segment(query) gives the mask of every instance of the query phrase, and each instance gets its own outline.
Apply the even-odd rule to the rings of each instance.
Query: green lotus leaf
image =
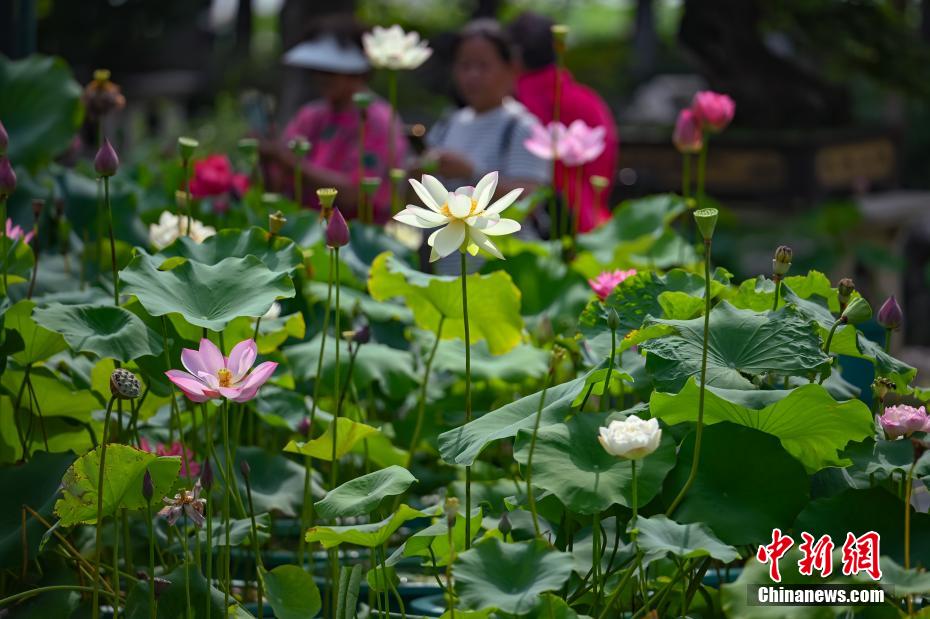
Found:
[[[161,260],[140,252],[120,274],[123,293],[136,295],[150,315],[160,316],[175,312],[180,314],[191,324],[216,331],[224,329],[229,322],[240,316],[260,317],[266,313],[276,299],[294,296],[294,287],[286,274],[271,272],[256,256],[248,255],[243,258],[231,257],[212,265],[181,259],[180,263],[167,270],[160,270]]]
[[[6,57],[0,58],[0,92],[5,93],[0,103],[0,115],[9,134],[9,147],[7,155],[13,162],[33,168],[48,162],[67,149],[80,126],[83,115],[83,108],[80,102],[81,88],[75,81],[67,64],[63,59],[51,56],[33,55],[19,60],[10,60]]]
[[[162,497],[170,491],[178,475],[181,463],[179,457],[161,457],[122,444],[108,445],[104,467],[103,506],[102,516],[106,517],[115,514],[119,508],[138,509],[146,507],[147,503],[142,494],[142,481],[146,469],[150,472],[154,486],[153,505],[160,503]],[[99,447],[74,461],[61,479],[62,496],[56,503],[54,509],[63,526],[69,527],[79,523],[92,524],[97,521],[98,481],[101,449]]]
[[[679,523],[704,523],[724,542],[733,545],[770,543],[773,528],[790,529],[797,515],[808,502],[809,479],[802,465],[786,452],[775,437],[757,430],[727,422],[722,422],[704,428],[701,455],[695,480],[672,516]],[[667,478],[663,492],[664,503],[669,504],[684,485],[692,466],[695,436],[693,432],[686,436],[680,447],[676,466]]]
[[[342,458],[359,441],[378,432],[377,428],[340,416],[336,422],[337,429],[336,436],[336,459]],[[322,435],[307,442],[290,441],[284,448],[285,452],[299,454],[321,460],[329,461],[332,459],[333,437],[333,426],[331,422]]]
[[[88,390],[73,388],[66,379],[52,372],[47,367],[32,367],[29,372],[29,380],[35,393],[36,401],[31,400],[28,388],[23,391],[23,396],[20,402],[20,411],[31,409],[35,415],[41,412],[42,417],[65,417],[82,422],[90,422],[93,410],[103,408],[97,398]],[[0,378],[0,383],[12,394],[19,394],[25,379],[25,369],[7,369]]]
[[[102,358],[112,358],[125,363],[142,356],[154,356],[163,353],[162,336],[147,327],[139,317],[123,308],[110,305],[64,305],[55,303],[37,308],[32,312],[36,322],[47,329],[61,334],[74,352],[90,352]]]
[[[536,609],[541,602],[543,593],[560,589],[570,576],[574,568],[572,554],[558,551],[542,540],[534,540],[526,542],[506,543],[496,538],[488,538],[477,543],[470,549],[460,554],[454,565],[455,587],[462,603],[467,608],[478,610],[491,608],[518,615],[529,613]]]
[[[461,278],[454,276],[433,276],[414,270],[389,253],[383,253],[377,257],[372,265],[368,286],[370,295],[380,301],[402,296],[413,312],[416,326],[434,333],[438,330],[439,320],[443,319],[442,339],[464,339],[464,327]],[[469,325],[472,344],[485,339],[491,354],[498,355],[508,352],[522,341],[523,320],[520,311],[521,294],[507,273],[497,271],[488,275],[473,274],[468,276]]]
[[[520,344],[505,355],[492,355],[488,349],[486,342],[482,341],[472,346],[470,363],[472,380],[490,381],[495,380],[517,385],[527,380],[540,379],[547,373],[551,353],[528,344]],[[464,376],[464,361],[465,347],[463,341],[440,341],[433,364],[433,371],[441,370]],[[431,343],[435,341],[435,337],[427,336]]]
[[[368,514],[375,510],[385,497],[403,493],[416,479],[408,470],[400,466],[391,466],[353,479],[330,491],[323,500],[315,504],[316,513],[320,518],[328,519]]]
[[[192,617],[200,619],[255,619],[252,615],[231,596],[229,600],[230,608],[224,608],[225,596],[223,591],[210,585],[199,569],[195,565],[186,566],[182,563],[170,572],[161,576],[169,583],[158,597],[156,619],[175,619],[186,616],[189,611]],[[124,616],[128,619],[151,619],[150,603],[149,580],[139,578],[130,589],[126,600]],[[209,590],[210,608],[208,617],[204,617],[204,601]],[[187,602],[188,590],[193,608],[189,608]],[[190,584],[185,587],[185,580]]]
[[[249,446],[241,446],[236,449],[233,472],[241,497],[245,498],[247,490],[245,482],[240,473],[241,462],[247,461],[250,467],[250,482],[255,512],[274,512],[287,517],[295,517],[300,514],[303,498],[306,469],[303,465],[293,461],[280,454],[271,453],[259,447]],[[311,473],[311,495],[322,496],[323,492],[320,486],[318,473]],[[221,453],[218,453],[218,466],[224,466],[225,459]],[[217,495],[217,487],[212,492]]]
[[[281,565],[269,571],[259,567],[268,601],[278,619],[303,619],[314,617],[322,607],[321,594],[312,574],[295,565]]]
[[[320,542],[325,550],[346,543],[372,548],[377,547],[385,543],[396,530],[406,522],[412,519],[426,516],[427,514],[401,503],[397,511],[382,521],[348,526],[317,526],[310,529],[306,534],[306,542]]]
[[[733,389],[755,389],[752,379],[762,374],[773,372],[781,376],[808,376],[821,371],[830,361],[821,348],[820,338],[809,321],[803,319],[793,307],[789,306],[775,313],[740,310],[724,301],[713,309],[710,316],[710,334],[707,353],[707,385]],[[650,340],[640,345],[647,353],[646,369],[652,375],[658,389],[674,393],[683,388],[688,378],[700,375],[704,332],[704,317],[690,320],[652,319],[646,322],[646,326],[655,324],[674,327],[675,334]]]
[[[166,258],[181,257],[208,265],[215,265],[230,257],[241,258],[248,256],[256,256],[272,273],[291,273],[302,264],[303,259],[300,250],[290,239],[279,236],[271,236],[269,232],[257,227],[253,227],[246,229],[225,229],[199,243],[186,236],[180,237],[173,243],[160,251],[159,255]]]
[[[604,511],[616,504],[632,508],[632,461],[609,454],[598,441],[598,428],[625,416],[618,413],[583,413],[575,416],[567,422],[552,424],[538,430],[534,455],[532,479],[534,486],[551,492],[573,513],[592,514]],[[664,478],[675,464],[675,441],[665,432],[660,448],[637,463],[637,506],[645,505],[660,492]],[[533,429],[524,429],[518,435],[514,450],[514,457],[520,464],[526,465]]]
[[[14,330],[19,333],[25,345],[24,349],[13,354],[12,358],[22,366],[39,362],[44,360],[59,352],[67,349],[67,344],[61,335],[40,325],[33,319],[32,314],[36,304],[33,300],[23,299],[12,305],[4,315],[4,325],[6,329]]]
[[[646,555],[647,562],[670,555],[684,559],[690,559],[700,557],[711,557],[725,563],[729,563],[739,558],[737,549],[720,541],[707,527],[699,523],[680,524],[660,514],[649,518],[638,517],[635,526],[639,532],[637,542]]]
[[[515,437],[520,429],[531,429],[535,422],[535,415],[538,409],[542,392],[540,391],[503,406],[459,427],[441,434],[438,440],[441,457],[448,464],[471,465],[480,452],[491,442],[501,439]],[[583,387],[587,376],[583,375],[570,381],[548,388],[540,422],[541,428],[551,424],[561,422],[569,412],[570,405]]]
[[[22,284],[30,281],[32,270],[34,266],[34,255],[30,246],[21,240],[13,241],[8,237],[4,236],[0,241],[0,270],[6,261],[7,285]],[[0,278],[0,291],[6,295],[3,285],[2,278]]]
[[[838,455],[852,441],[859,441],[874,434],[874,421],[868,408],[860,399],[836,402],[822,385],[808,384],[789,391],[745,391],[710,388],[706,391],[704,406],[704,426],[726,421],[757,429],[777,437],[786,451],[800,461],[810,474],[828,466],[847,466],[851,461]],[[695,379],[691,377],[680,392],[676,394],[653,392],[649,407],[652,415],[670,424],[696,421],[700,394],[700,389]]]

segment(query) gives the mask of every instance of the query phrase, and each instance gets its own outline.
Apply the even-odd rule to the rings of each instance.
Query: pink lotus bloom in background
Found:
[[[588,283],[597,295],[603,302],[609,295],[621,282],[637,273],[636,269],[631,269],[627,270],[605,271],[593,279],[589,279]]]
[[[147,439],[142,438],[140,444],[142,450],[150,453],[154,453],[159,456],[178,456],[181,458],[182,468],[181,472],[182,476],[192,479],[199,476],[201,469],[201,465],[194,460],[194,453],[191,449],[184,446],[178,441],[168,445],[161,443],[157,444],[154,450]]]
[[[207,339],[201,339],[199,350],[183,349],[181,356],[182,363],[188,371],[170,370],[166,372],[167,377],[193,402],[203,402],[210,399],[223,397],[236,402],[245,402],[255,397],[259,389],[272,375],[278,364],[274,362],[265,362],[258,365],[253,371],[249,372],[257,357],[257,344],[251,339],[237,343],[228,357],[223,356],[219,348]]]
[[[695,94],[692,101],[691,109],[704,130],[716,133],[721,131],[729,125],[735,115],[735,103],[732,98],[727,95],[710,91],[700,91]]]
[[[524,141],[525,148],[534,155],[542,159],[549,160],[555,159],[562,160],[567,146],[567,136],[568,130],[565,125],[559,122],[550,122],[547,126],[537,123],[533,125],[530,137]]]
[[[590,127],[582,119],[577,119],[568,126],[566,144],[562,160],[566,166],[575,167],[584,165],[598,158],[605,150],[606,128],[602,126]]]
[[[907,405],[901,404],[896,406],[888,407],[878,419],[887,436],[892,439],[909,435],[914,432],[930,432],[930,417],[927,413],[924,406],[917,408]]]
[[[682,109],[677,118],[672,140],[677,150],[683,154],[692,154],[699,153],[703,146],[703,135],[700,123],[692,109]]]
[[[248,189],[249,183],[247,175],[234,173],[229,160],[224,154],[214,154],[194,163],[190,186],[191,195],[196,198],[216,197],[214,207],[217,212],[225,212],[228,208],[228,202],[226,198],[231,194],[236,197],[241,197]]]
[[[14,241],[18,239],[22,238],[24,243],[29,243],[33,237],[34,231],[25,232],[19,225],[14,225],[11,219],[7,218],[5,224],[6,237]]]

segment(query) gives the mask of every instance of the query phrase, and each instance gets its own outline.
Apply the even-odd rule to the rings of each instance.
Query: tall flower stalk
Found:
[[[338,484],[338,466],[337,455],[338,433],[338,421],[340,416],[342,399],[340,395],[340,349],[339,340],[341,315],[340,314],[340,274],[339,249],[349,243],[349,228],[338,207],[333,209],[332,215],[328,223],[326,234],[326,243],[333,251],[335,290],[334,325],[336,337],[335,350],[334,381],[333,391],[335,399],[335,408],[332,423],[333,433],[331,459],[331,489],[335,489]]]
[[[312,145],[304,137],[297,137],[289,142],[288,146],[294,156],[295,160],[293,175],[293,184],[294,200],[300,208],[303,206],[303,163]]]
[[[532,489],[532,468],[537,436],[541,418],[542,412],[544,410],[547,391],[553,382],[557,361],[562,357],[561,349],[557,349],[553,354],[551,359],[544,386],[540,396],[540,400],[535,417],[534,426],[527,458],[526,473],[526,488],[529,505],[533,521],[534,531],[537,538],[542,537],[535,499]]]
[[[199,145],[198,141],[192,138],[183,136],[178,138],[178,149],[181,160],[182,174],[182,183],[185,199],[186,217],[187,221],[186,232],[188,236],[191,236],[192,222],[192,210],[193,206],[191,190],[191,170],[190,166],[192,157],[195,150]],[[181,231],[181,226],[182,214],[179,208],[178,217],[178,231],[180,237]]]
[[[550,200],[550,238],[561,238],[564,232],[559,224],[559,216],[557,207],[556,174],[557,165],[559,158],[559,137],[556,132],[560,123],[561,109],[561,75],[565,65],[566,40],[569,29],[565,24],[552,24],[551,31],[556,62],[553,89],[553,116],[550,125],[552,148],[551,183],[552,189]],[[563,203],[563,209],[567,209],[568,205]]]
[[[115,305],[119,306],[119,292],[114,232],[109,190],[109,180],[119,169],[119,160],[117,154],[107,139],[103,144],[97,154],[94,163],[96,173],[103,182],[104,190],[104,207],[107,215],[111,260],[111,266],[114,300]]]
[[[467,265],[466,254],[463,250],[460,255],[462,291],[462,301],[464,328],[465,362],[465,424],[470,423],[472,416],[471,387],[471,374],[470,331],[468,311],[467,278]],[[472,472],[471,465],[466,465],[465,470],[465,549],[469,549],[471,545],[471,525],[469,516],[471,511],[471,484]]]
[[[357,196],[359,206],[358,219],[364,223],[372,223],[373,219],[368,207],[365,203],[364,196],[363,180],[365,176],[365,160],[366,130],[368,118],[368,110],[373,100],[372,95],[368,92],[358,92],[353,95],[352,99],[359,113],[358,150],[358,165]]]
[[[693,460],[688,477],[684,485],[666,511],[666,515],[670,516],[678,506],[692,485],[696,477],[700,459],[706,386],[707,360],[709,336],[709,324],[711,309],[711,278],[710,274],[712,239],[718,215],[717,209],[711,208],[703,208],[694,212],[694,217],[698,228],[704,240],[705,253],[704,257],[705,301],[703,340],[698,412]]]

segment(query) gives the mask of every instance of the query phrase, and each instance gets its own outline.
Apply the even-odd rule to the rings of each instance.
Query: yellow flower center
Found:
[[[477,200],[471,198],[471,205],[468,214],[464,217],[460,218],[455,216],[452,212],[448,205],[448,203],[444,203],[440,209],[440,212],[445,216],[452,219],[464,219],[474,214],[477,208]]]
[[[232,382],[232,373],[227,369],[223,368],[217,372],[217,376],[221,387],[230,387]]]

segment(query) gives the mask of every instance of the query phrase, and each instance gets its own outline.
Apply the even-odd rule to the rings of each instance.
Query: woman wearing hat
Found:
[[[374,197],[375,219],[382,222],[390,217],[390,185],[388,165],[389,141],[391,135],[395,136],[394,156],[396,163],[405,161],[408,145],[399,117],[394,132],[390,131],[391,111],[388,103],[374,95],[367,111],[363,164],[364,170],[359,169],[359,136],[361,116],[352,98],[358,93],[368,93],[368,79],[371,69],[362,47],[363,28],[350,16],[321,20],[311,37],[284,53],[283,62],[287,65],[309,70],[318,82],[322,97],[303,106],[288,123],[279,139],[262,141],[261,151],[265,161],[270,164],[269,181],[274,189],[285,193],[290,191],[292,174],[299,167],[303,175],[305,199],[321,187],[335,187],[339,192],[338,204],[346,215],[354,214],[359,202],[358,189],[359,177],[379,177],[382,181]],[[286,144],[297,137],[305,138],[312,146],[306,157],[299,161]]]

